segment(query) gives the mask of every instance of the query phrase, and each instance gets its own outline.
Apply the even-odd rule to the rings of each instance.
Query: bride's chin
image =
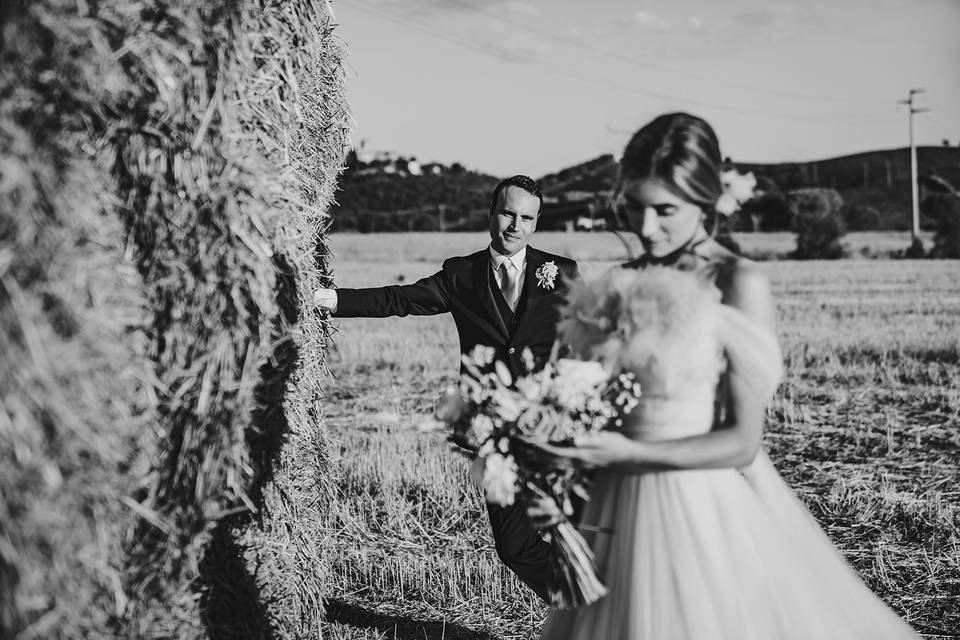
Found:
[[[672,249],[659,246],[644,246],[644,252],[655,258],[661,258],[666,256],[670,254],[671,250]]]

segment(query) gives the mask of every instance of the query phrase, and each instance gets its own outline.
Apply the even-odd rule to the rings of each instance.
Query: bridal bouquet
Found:
[[[462,357],[464,368],[458,388],[452,389],[442,398],[435,416],[440,425],[453,428],[452,441],[469,451],[472,459],[469,477],[484,490],[488,502],[509,506],[522,496],[550,497],[568,514],[573,514],[572,496],[577,495],[587,500],[586,478],[580,469],[552,467],[523,453],[526,440],[571,445],[577,436],[620,425],[623,417],[637,405],[641,390],[635,378],[629,373],[611,374],[600,362],[568,359],[552,359],[541,371],[534,371],[534,359],[528,349],[523,354],[526,373],[514,377],[503,362],[495,361],[493,347],[478,346]],[[557,608],[571,608],[592,603],[608,592],[595,574],[592,551],[570,521],[565,521],[543,534],[552,547],[552,565],[549,589],[551,605]]]

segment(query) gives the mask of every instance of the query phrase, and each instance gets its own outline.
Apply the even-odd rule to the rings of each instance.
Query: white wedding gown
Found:
[[[581,532],[595,552],[599,574],[610,593],[587,608],[550,612],[540,637],[551,640],[898,640],[919,637],[867,588],[772,466],[762,451],[748,467],[741,469],[689,470],[623,475],[607,471],[597,473],[582,518]],[[645,395],[623,430],[631,438],[647,440],[675,439],[709,431],[714,421],[714,402],[719,371],[727,366],[729,376],[740,376],[766,400],[782,376],[782,361],[775,337],[736,310],[710,301],[710,313],[679,313],[672,319],[668,308],[659,309],[649,336],[643,339],[634,361],[650,363],[637,369]]]

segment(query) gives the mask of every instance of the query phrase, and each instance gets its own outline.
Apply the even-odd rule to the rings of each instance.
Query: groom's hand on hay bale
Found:
[[[318,288],[314,293],[313,300],[317,308],[328,313],[335,313],[337,309],[338,297],[335,289],[327,288]]]

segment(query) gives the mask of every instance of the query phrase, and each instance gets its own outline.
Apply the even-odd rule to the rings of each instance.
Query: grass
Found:
[[[874,591],[928,638],[960,637],[960,616],[960,432],[960,285],[955,280],[958,262],[852,261],[834,262],[764,262],[779,307],[779,330],[787,364],[787,376],[770,408],[765,444],[782,474]],[[451,318],[443,317],[342,320],[329,358],[332,376],[325,416],[342,472],[329,516],[333,547],[326,638],[534,638],[546,609],[500,565],[493,549],[481,498],[466,478],[464,461],[449,451],[442,437],[417,433],[412,427],[431,410],[440,387],[452,381],[457,367],[457,338]],[[412,280],[435,271],[440,257],[482,246],[482,235],[452,236],[447,246],[415,236],[333,236],[335,277],[341,286],[360,286]],[[573,254],[596,265],[619,257],[615,238],[603,248],[601,238],[543,234],[536,245],[561,252],[563,241],[580,251]]]

